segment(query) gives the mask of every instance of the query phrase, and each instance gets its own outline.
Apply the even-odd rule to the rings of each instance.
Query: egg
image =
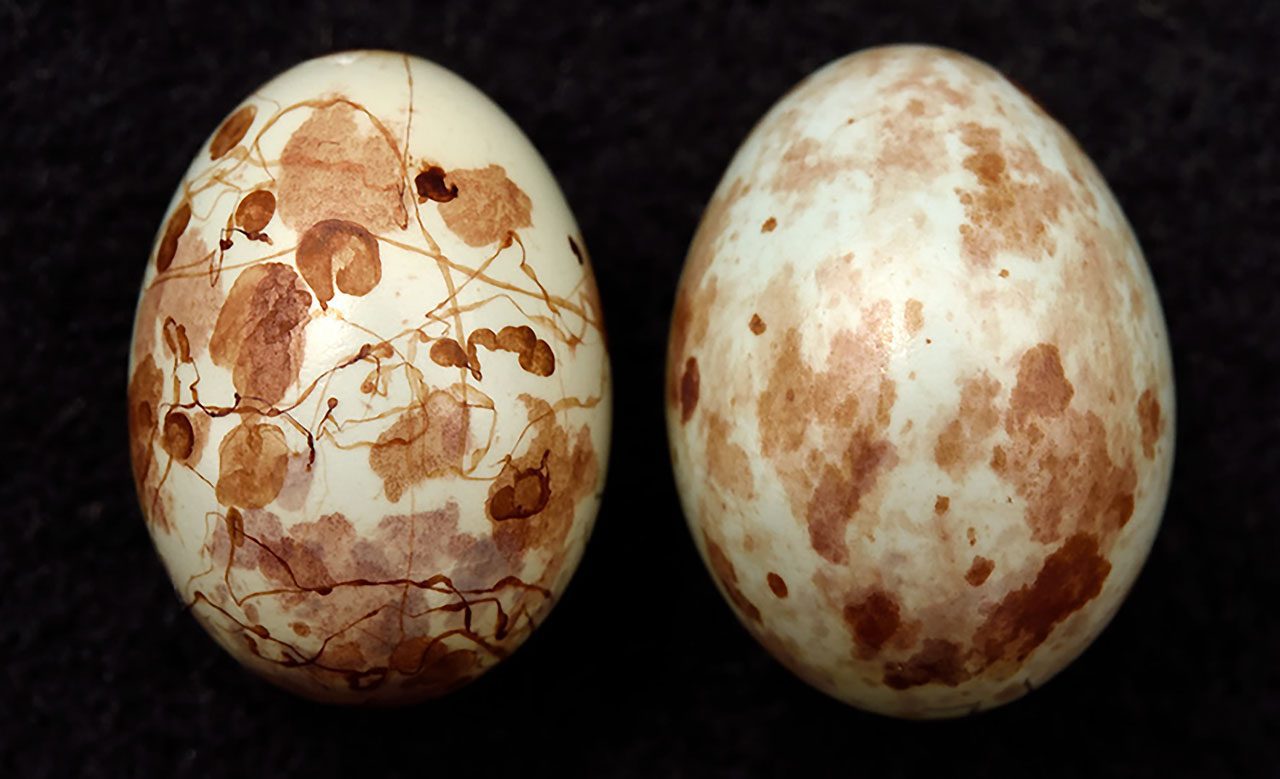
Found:
[[[237,660],[271,682],[310,699],[343,703],[399,704],[436,697],[475,678],[520,647],[561,596],[582,554],[598,510],[610,438],[611,385],[600,303],[584,241],[548,167],[514,123],[477,89],[438,65],[397,53],[361,51],[309,60],[268,82],[230,113],[199,151],[173,197],[145,272],[129,359],[128,420],[133,473],[147,526],[180,598],[210,635]]]
[[[924,46],[889,46],[859,52],[823,67],[780,100],[754,128],[732,161],[703,217],[681,275],[669,341],[665,408],[676,483],[693,538],[720,591],[752,635],[785,666],[817,689],[862,709],[907,718],[951,717],[998,706],[1040,686],[1084,651],[1117,612],[1152,546],[1166,499],[1174,447],[1174,390],[1167,334],[1156,290],[1133,232],[1098,171],[1069,134],[1029,97],[990,67],[956,52]]]

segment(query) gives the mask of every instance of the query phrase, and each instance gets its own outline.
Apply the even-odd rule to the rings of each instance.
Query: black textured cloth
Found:
[[[587,776],[911,775],[1078,776],[1280,775],[1280,544],[1280,392],[1275,365],[1280,354],[1280,10],[1275,3],[1075,2],[846,2],[709,4],[663,0],[619,4],[423,3],[15,2],[0,4],[0,177],[0,323],[4,337],[0,493],[0,777],[515,776],[546,771]],[[678,272],[704,203],[749,127],[791,86],[828,60],[875,43],[929,41],[967,51],[1008,73],[1075,134],[1111,184],[1141,240],[1166,307],[1178,382],[1177,459],[1168,512],[1147,567],[1112,625],[1075,664],[1023,701],[976,717],[941,723],[905,723],[861,713],[816,693],[784,672],[733,620],[699,561],[678,508],[664,437],[662,385],[666,331]],[[254,87],[307,57],[354,46],[400,49],[442,63],[477,85],[508,111],[548,160],[577,215],[597,268],[614,357],[616,417],[610,479],[594,539],[562,603],[520,652],[461,693],[417,708],[370,712],[309,705],[243,673],[178,606],[134,502],[125,431],[126,355],[138,286],[166,202],[207,132]]]

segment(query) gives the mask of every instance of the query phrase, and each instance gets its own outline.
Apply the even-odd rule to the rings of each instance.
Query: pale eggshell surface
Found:
[[[686,261],[673,321],[668,364],[668,427],[678,487],[694,537],[721,591],[756,639],[799,676],[837,698],[869,710],[907,717],[950,717],[1009,702],[1046,681],[1085,649],[1115,614],[1148,554],[1163,511],[1173,455],[1174,391],[1167,335],[1157,294],[1136,239],[1106,184],[1069,134],[1017,88],[984,63],[930,46],[869,49],[831,64],[801,83],[769,112],[738,151],[707,210]]]
[[[598,508],[609,444],[610,378],[598,296],[582,239],[552,175],[530,143],[499,108],[460,78],[426,61],[386,52],[353,52],[307,61],[266,84],[230,114],[198,154],[171,203],[143,282],[129,366],[129,429],[135,478],[146,521],[180,597],[210,634],[237,659],[271,681],[307,697],[338,702],[404,702],[440,695],[472,679],[517,648],[553,607],[580,559]]]

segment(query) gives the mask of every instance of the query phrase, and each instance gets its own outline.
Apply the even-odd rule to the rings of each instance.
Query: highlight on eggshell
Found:
[[[144,276],[129,361],[128,422],[133,472],[146,523],[181,600],[213,638],[246,667],[277,685],[309,698],[343,703],[404,703],[442,695],[470,681],[513,652],[547,616],[578,564],[599,507],[610,437],[611,383],[599,299],[584,242],[550,171],[520,129],[478,90],[439,66],[401,53],[359,51],[307,61],[267,83],[231,112],[202,147],[173,197]]]
[[[708,205],[685,262],[671,324],[666,393],[668,432],[677,486],[692,535],[717,587],[750,633],[787,668],[821,691],[866,710],[912,718],[952,717],[1008,703],[1045,683],[1090,645],[1119,609],[1151,548],[1166,501],[1174,450],[1174,388],[1168,339],[1157,292],[1133,232],[1099,172],[1067,131],[998,71],[961,53],[933,47],[902,45],[870,49],[839,59],[811,75],[773,106],[740,147]]]

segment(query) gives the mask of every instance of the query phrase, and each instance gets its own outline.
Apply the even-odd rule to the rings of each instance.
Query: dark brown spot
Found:
[[[1006,269],[1001,269],[998,275],[1002,278],[1007,278],[1009,275],[1009,271]]]
[[[991,559],[980,556],[975,556],[970,567],[965,576],[966,581],[972,586],[977,587],[983,584],[994,569],[994,563]]]
[[[770,217],[761,225],[761,233],[771,233],[777,226],[777,221],[775,217]]]
[[[970,675],[965,668],[960,646],[953,641],[931,638],[925,640],[921,649],[904,663],[886,663],[883,680],[886,685],[897,691],[933,683],[954,687],[969,679]]]
[[[255,423],[246,421],[235,427],[219,445],[219,475],[216,487],[217,500],[223,505],[244,508],[261,508],[274,500],[283,486],[290,453],[282,430],[272,423]]]
[[[766,330],[766,324],[758,314],[753,314],[749,322],[749,328],[752,333],[756,335],[762,335]]]
[[[552,375],[555,368],[555,356],[548,343],[538,338],[532,328],[523,325],[519,326],[505,326],[496,334],[488,328],[479,328],[473,331],[468,339],[467,364],[476,380],[483,377],[478,347],[483,347],[491,351],[505,351],[517,354],[520,367],[527,372],[544,377]]]
[[[178,460],[186,460],[193,453],[195,441],[195,434],[190,419],[180,411],[174,410],[166,414],[163,427],[162,438],[162,445],[168,454]]]
[[[767,582],[770,589],[777,598],[786,598],[788,595],[788,588],[784,579],[776,573],[770,571],[767,575]]]
[[[168,221],[156,255],[156,265],[159,272],[163,273],[170,267],[177,252],[179,239],[185,231],[189,223],[191,215],[191,210],[189,202],[183,201],[174,212]]]
[[[414,179],[416,189],[420,202],[432,201],[443,203],[453,200],[458,195],[458,188],[456,184],[445,184],[445,171],[440,166],[432,165],[420,171]]]
[[[361,225],[341,220],[325,220],[316,223],[303,234],[296,251],[296,264],[303,278],[312,289],[321,307],[325,308],[334,295],[334,280],[340,291],[353,296],[363,296],[376,287],[381,278],[380,250],[377,239]]]
[[[686,361],[680,384],[680,395],[681,417],[682,423],[687,423],[692,416],[698,401],[700,380],[698,363],[696,357],[690,356]]]
[[[940,496],[942,495],[936,497],[934,509],[935,513],[939,515],[945,514],[949,510],[950,502],[949,496]]]
[[[515,473],[513,482],[498,489],[489,499],[487,505],[489,516],[495,521],[505,521],[513,519],[525,519],[538,513],[546,507],[550,498],[550,479],[547,467],[547,459],[550,453],[548,449],[543,454],[538,467],[520,469]]]
[[[568,236],[568,241],[570,248],[576,259],[579,265],[583,265],[585,261],[584,253],[572,236]]]
[[[1141,394],[1137,406],[1137,411],[1141,428],[1141,441],[1144,456],[1149,459],[1154,457],[1154,448],[1163,430],[1163,424],[1160,405],[1153,390],[1148,388]]]
[[[703,536],[706,547],[710,569],[727,592],[730,600],[744,616],[755,622],[761,622],[761,616],[757,607],[749,600],[745,596],[738,587],[738,578],[735,568],[721,547],[709,538],[704,531]]]
[[[433,343],[429,352],[430,359],[435,363],[443,367],[454,367],[465,368],[469,366],[467,354],[456,340],[449,338],[441,338]]]
[[[983,654],[989,664],[1005,659],[1021,662],[1037,647],[1047,639],[1055,626],[1098,595],[1112,565],[1101,555],[1095,536],[1078,533],[1070,537],[1046,559],[1033,582],[1007,594],[974,635],[974,644]]]
[[[235,214],[235,222],[252,237],[256,237],[269,224],[275,213],[276,201],[274,194],[270,190],[261,189],[251,192],[243,198],[237,207]]]
[[[212,160],[220,159],[239,143],[243,138],[256,117],[256,105],[246,105],[237,110],[226,119],[216,132],[210,144],[210,156]]]
[[[858,646],[865,651],[873,654],[881,649],[897,632],[901,624],[899,603],[892,596],[880,589],[870,591],[860,602],[846,604],[843,611],[844,620],[851,631]]]

